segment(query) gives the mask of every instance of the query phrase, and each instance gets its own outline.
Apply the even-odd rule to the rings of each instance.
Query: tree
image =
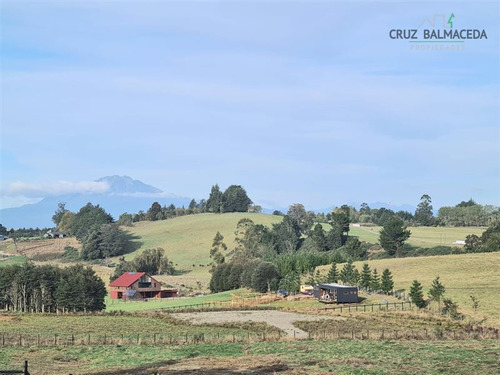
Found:
[[[318,223],[314,227],[310,237],[312,239],[316,246],[319,251],[324,251],[328,250],[328,241],[324,230],[322,225]]]
[[[175,270],[172,263],[165,254],[165,250],[162,248],[155,248],[151,249],[146,249],[140,254],[133,259],[131,263],[134,272],[145,272],[149,274],[158,275],[166,274],[169,275],[173,274]]]
[[[365,215],[369,215],[371,210],[369,206],[366,202],[363,202],[360,207],[360,213]]]
[[[335,262],[333,262],[329,271],[327,275],[327,280],[325,280],[329,283],[338,283],[339,277],[340,276],[338,270],[337,271],[337,266]]]
[[[219,213],[223,212],[223,194],[220,190],[218,184],[216,184],[212,186],[210,195],[206,203],[206,209],[208,212]]]
[[[285,215],[283,219],[280,223],[273,224],[273,231],[274,242],[276,249],[278,253],[294,252],[297,250],[300,238],[300,230],[295,222]]]
[[[89,203],[82,207],[75,215],[73,222],[71,226],[71,233],[74,235],[80,240],[84,241],[87,236],[91,233],[97,231],[104,224],[108,224],[113,222],[113,217],[109,214],[102,208],[98,205],[95,206]]]
[[[220,232],[217,232],[214,238],[210,252],[210,256],[214,261],[216,265],[218,265],[225,262],[225,257],[223,253],[227,250],[227,246],[223,241],[224,237],[222,236]]]
[[[443,308],[442,313],[447,315],[453,319],[458,319],[462,316],[458,312],[458,306],[455,302],[448,298],[444,298],[443,301]]]
[[[392,275],[389,269],[384,269],[382,274],[381,283],[381,290],[386,294],[388,294],[393,290],[394,286]]]
[[[230,185],[225,191],[222,196],[223,208],[223,212],[247,212],[249,207],[253,202],[248,196],[245,190],[242,186],[238,185]]]
[[[373,292],[377,292],[381,289],[380,278],[377,269],[373,269],[372,275],[371,277],[370,290],[372,290]]]
[[[424,299],[423,292],[423,288],[421,284],[416,280],[414,280],[411,286],[410,290],[409,295],[412,301],[419,309],[425,307],[426,304]]]
[[[57,209],[52,217],[52,220],[56,226],[56,228],[59,224],[65,212],[67,211],[65,207],[66,203],[64,202],[60,202],[58,203],[58,207]]]
[[[162,209],[161,205],[157,202],[154,202],[147,212],[146,217],[147,215],[147,220],[152,221],[161,220],[163,217],[162,213]]]
[[[293,292],[299,292],[301,283],[300,276],[297,272],[293,271],[288,274],[282,279],[280,280],[279,285],[279,289],[282,289],[290,293]]]
[[[467,235],[465,241],[464,250],[469,253],[474,253],[483,251],[482,250],[482,243],[481,238],[474,234],[470,235]]]
[[[60,232],[67,233],[71,232],[71,228],[72,228],[75,217],[74,213],[68,210],[66,210],[63,215],[60,221],[59,222],[57,227]]]
[[[350,209],[347,205],[343,205],[340,209],[338,209],[327,216],[332,227],[340,231],[341,237],[341,245],[344,245],[347,241],[349,230],[350,219],[349,215]]]
[[[296,225],[298,227],[301,234],[309,234],[311,226],[313,225],[313,220],[311,216],[307,213],[303,205],[299,203],[295,203],[290,206],[287,215]]]
[[[355,259],[363,259],[366,254],[366,247],[362,247],[361,245],[362,245],[358,238],[353,237],[349,237],[346,242],[343,248],[348,255],[352,258]]]
[[[319,270],[320,269],[317,269],[314,275],[314,280],[316,284],[321,284],[325,282],[325,278],[321,274]]]
[[[88,235],[83,243],[81,254],[82,259],[86,260],[101,259],[124,254],[126,252],[130,249],[131,245],[128,235],[124,232],[115,224],[103,224],[99,229],[95,230]]]
[[[441,300],[445,292],[445,288],[443,284],[440,281],[440,279],[438,275],[433,281],[430,289],[428,293],[430,300],[438,302],[438,311],[440,314],[441,310]]]
[[[345,264],[340,273],[339,278],[344,284],[354,284],[355,280],[355,269],[351,260]]]
[[[278,272],[273,264],[266,262],[261,262],[257,267],[253,273],[251,281],[252,289],[258,292],[265,293],[272,290],[277,289],[278,284],[279,280],[279,276]]]
[[[431,197],[425,193],[421,198],[414,215],[415,220],[422,225],[426,226],[430,226],[434,224],[433,207],[431,203]]]
[[[193,213],[197,205],[196,202],[197,201],[193,198],[190,202],[188,208],[192,214],[192,211]]]
[[[366,290],[369,290],[372,281],[372,277],[371,270],[368,264],[364,262],[362,269],[360,280],[360,287]]]
[[[379,239],[380,245],[386,250],[389,255],[394,255],[399,256],[402,249],[405,241],[410,237],[411,233],[404,224],[402,220],[397,218],[392,218],[383,228],[380,232]]]
[[[126,213],[122,213],[120,216],[118,222],[117,220],[117,225],[130,227],[133,226],[133,218],[132,214]]]

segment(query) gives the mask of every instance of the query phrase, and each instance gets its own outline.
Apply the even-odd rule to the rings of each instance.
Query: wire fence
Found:
[[[328,306],[321,309],[324,310],[331,311],[348,312],[374,312],[379,311],[398,310],[402,311],[407,310],[411,310],[414,306],[411,301],[406,302],[390,302],[375,304],[362,304],[337,306]]]
[[[376,330],[364,329],[320,329],[307,332],[299,330],[291,330],[288,334],[281,332],[251,332],[228,334],[213,333],[209,334],[203,332],[193,333],[167,334],[163,333],[141,334],[121,334],[117,335],[101,334],[56,334],[52,335],[0,333],[0,346],[41,347],[88,346],[113,345],[176,345],[210,343],[242,343],[277,342],[295,340],[500,340],[500,329],[462,330],[421,329],[405,330],[398,330],[380,329]]]

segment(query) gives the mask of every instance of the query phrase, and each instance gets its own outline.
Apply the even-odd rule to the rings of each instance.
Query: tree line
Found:
[[[152,275],[172,274],[176,271],[173,264],[165,254],[165,250],[162,248],[155,248],[153,249],[146,249],[140,254],[133,258],[132,260],[128,261],[123,257],[119,257],[119,262],[115,269],[115,273],[111,276],[110,281],[114,280],[126,272],[145,272]]]
[[[92,268],[79,265],[63,268],[48,265],[36,266],[28,262],[22,265],[14,265],[3,267],[0,273],[0,309],[18,312],[45,313],[88,312],[104,310],[105,306],[104,299],[107,294],[103,280],[96,275]]]
[[[120,215],[118,222],[120,225],[131,226],[134,222],[143,221],[151,221],[164,220],[182,216],[203,213],[219,213],[242,212],[256,212],[258,213],[262,211],[262,207],[253,204],[252,200],[248,196],[246,190],[240,185],[231,185],[223,192],[217,184],[212,186],[208,199],[202,199],[198,202],[194,199],[191,200],[187,208],[183,207],[176,207],[172,204],[168,206],[161,206],[158,202],[154,202],[146,212],[142,211],[133,214],[127,213]]]

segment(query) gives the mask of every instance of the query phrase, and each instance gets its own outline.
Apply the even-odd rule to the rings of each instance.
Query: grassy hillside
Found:
[[[162,221],[137,223],[131,228],[123,228],[134,235],[140,237],[141,246],[139,250],[126,255],[126,259],[131,259],[143,250],[147,248],[162,247],[176,266],[175,267],[182,275],[172,277],[164,276],[159,279],[168,283],[183,284],[194,286],[198,280],[205,286],[208,284],[210,277],[208,265],[211,261],[209,254],[213,239],[217,231],[221,233],[229,250],[234,247],[235,232],[238,221],[243,218],[249,218],[257,224],[262,224],[270,227],[274,223],[281,221],[281,217],[272,215],[249,213],[229,213],[225,214],[206,214],[190,215]]]
[[[475,234],[479,236],[487,229],[484,227],[410,227],[411,235],[407,243],[414,246],[421,247],[432,247],[441,245],[450,246],[454,246],[452,242],[459,240],[465,240],[466,236],[470,234]],[[378,226],[372,227],[353,227],[351,226],[349,234],[354,236],[358,236],[360,240],[372,243],[378,243],[379,233],[382,227]]]
[[[446,296],[459,304],[459,310],[478,319],[485,317],[489,319],[486,324],[500,326],[500,300],[498,296],[500,292],[500,253],[480,253],[476,254],[453,255],[392,259],[375,260],[367,262],[372,269],[376,268],[380,273],[385,268],[389,268],[393,274],[396,289],[404,289],[408,291],[413,280],[417,279],[423,284],[425,294],[427,299],[427,292],[434,278],[438,275],[447,289]],[[477,312],[472,311],[470,295],[476,296],[480,302],[480,306]],[[318,267],[324,275],[328,272],[329,266]],[[364,262],[355,262],[355,266],[360,270]]]

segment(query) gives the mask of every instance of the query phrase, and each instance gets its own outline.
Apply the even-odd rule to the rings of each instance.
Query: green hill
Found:
[[[257,224],[262,224],[270,227],[274,223],[281,222],[281,216],[251,213],[228,213],[226,214],[201,214],[184,216],[167,220],[151,222],[147,221],[136,223],[132,228],[124,228],[132,234],[140,238],[141,246],[139,250],[126,255],[126,259],[131,259],[139,253],[148,248],[162,247],[170,259],[174,262],[176,270],[181,274],[177,276],[162,276],[159,280],[174,284],[185,284],[193,287],[197,285],[197,281],[201,282],[204,288],[209,283],[210,275],[208,265],[211,261],[209,253],[215,234],[219,231],[224,237],[224,241],[230,251],[234,246],[235,231],[238,221],[243,218],[249,218]]]

